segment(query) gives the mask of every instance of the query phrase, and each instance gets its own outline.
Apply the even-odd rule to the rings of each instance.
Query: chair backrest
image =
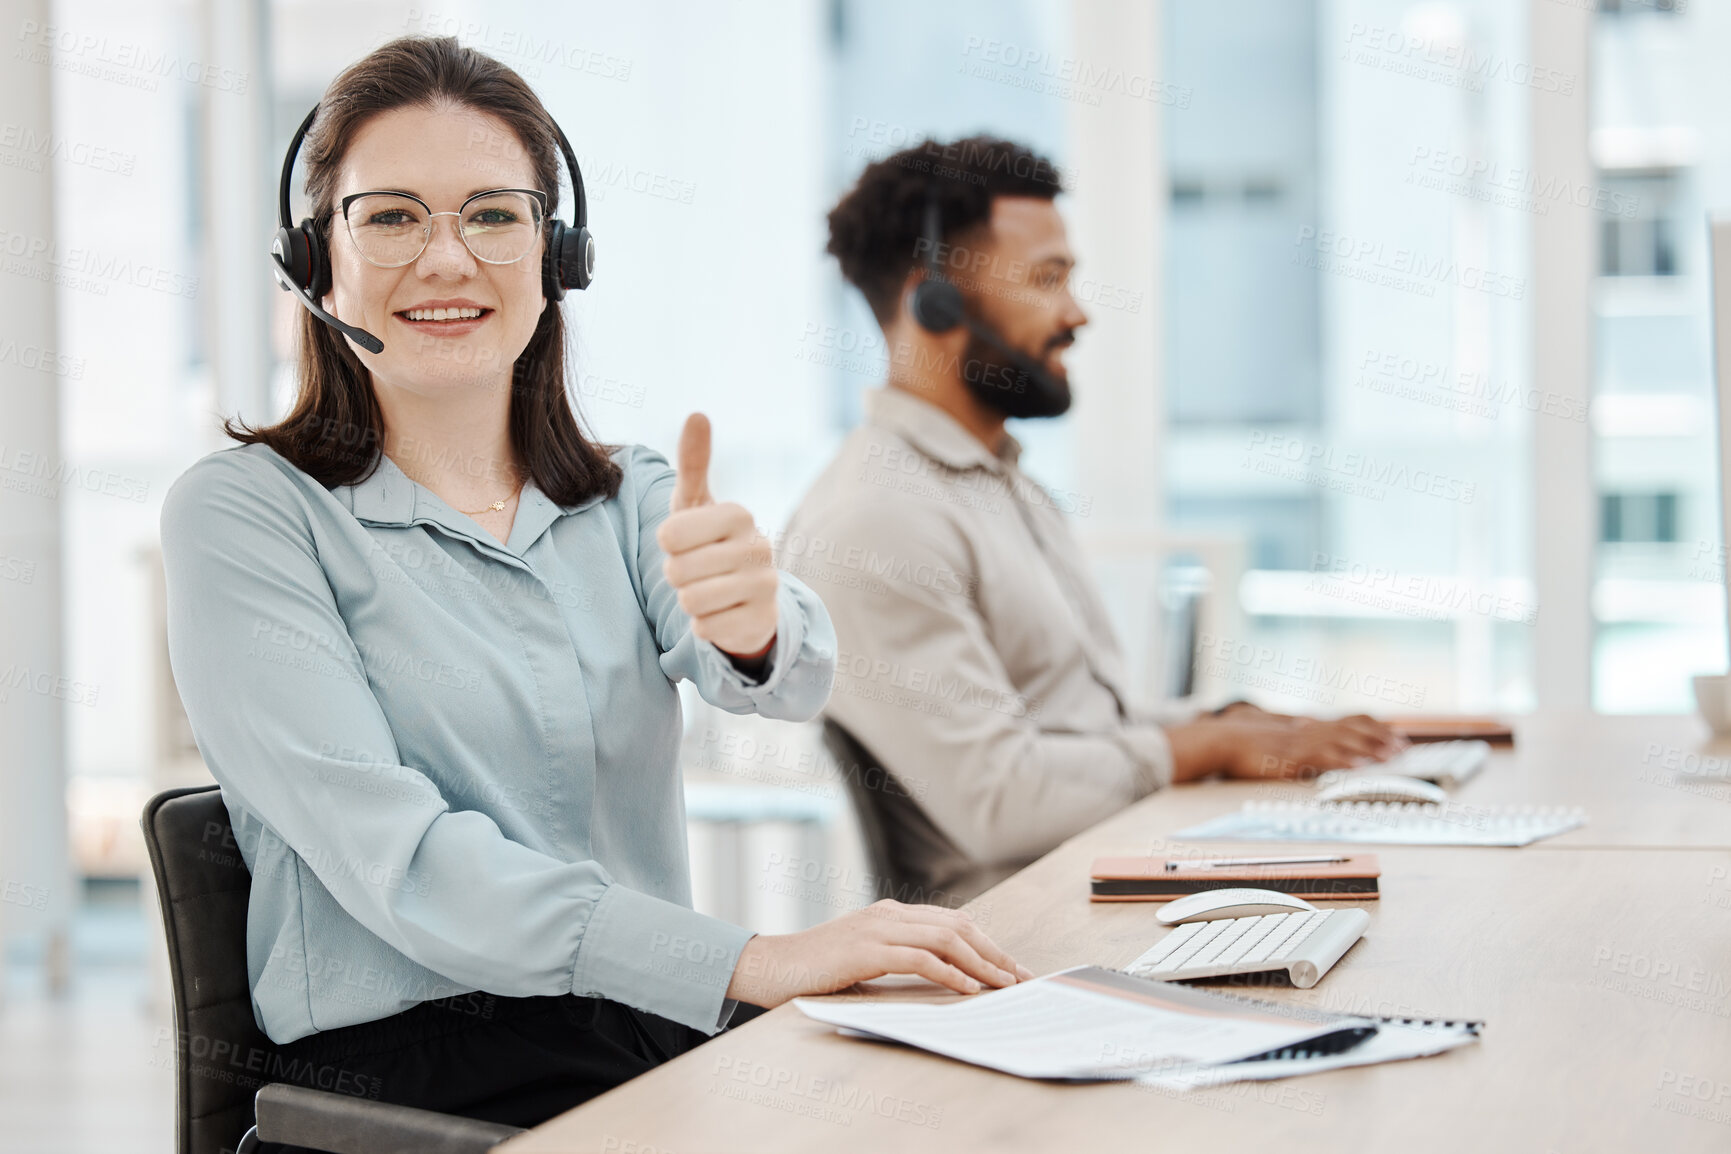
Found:
[[[1159,603],[1162,610],[1162,667],[1159,671],[1159,694],[1166,699],[1187,699],[1196,693],[1199,661],[1200,625],[1208,592],[1207,571],[1195,565],[1169,565],[1161,580]]]
[[[146,804],[141,823],[161,903],[172,983],[176,1082],[176,1154],[215,1154],[234,1150],[253,1123],[255,1091],[273,1079],[267,1072],[282,1064],[276,1048],[257,1027],[252,1010],[246,954],[246,927],[251,878],[240,853],[219,787],[209,786],[160,792]]]
[[[861,832],[868,860],[877,883],[877,896],[924,904],[959,904],[960,895],[946,895],[917,863],[956,860],[959,854],[951,840],[937,828],[902,782],[887,771],[857,738],[827,716],[823,722],[823,739],[845,782]]]

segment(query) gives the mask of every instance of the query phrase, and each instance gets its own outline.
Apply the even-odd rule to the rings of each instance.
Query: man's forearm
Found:
[[[1217,721],[1198,721],[1163,727],[1172,750],[1174,783],[1192,781],[1229,771],[1235,752],[1229,727]]]

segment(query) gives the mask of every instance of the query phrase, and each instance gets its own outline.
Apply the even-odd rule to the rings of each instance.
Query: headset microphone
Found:
[[[273,241],[270,250],[276,278],[281,288],[294,294],[313,315],[337,331],[349,337],[366,350],[375,354],[383,352],[383,342],[371,333],[342,321],[320,306],[306,288],[294,282],[283,249],[283,239],[280,233]]]
[[[1030,379],[1037,389],[1048,394],[1062,394],[1066,399],[1065,407],[1067,408],[1068,388],[1053,375],[1039,359],[1008,343],[994,328],[974,318],[964,316],[963,323],[970,333],[991,345],[1006,356],[1016,370]],[[1051,415],[1042,411],[1034,413],[1011,413],[1006,415],[1018,416]]]
[[[331,267],[317,223],[305,217],[298,226],[293,225],[290,207],[291,175],[297,154],[320,108],[316,104],[299,125],[289,145],[279,181],[279,228],[269,249],[276,279],[283,290],[291,292],[317,318],[373,354],[383,352],[383,342],[373,334],[338,319],[317,302],[331,289]],[[542,267],[542,291],[546,300],[559,301],[568,289],[585,289],[592,283],[596,249],[587,225],[587,208],[585,188],[575,154],[557,123],[550,123],[573,181],[573,223],[569,226],[556,218],[550,224]]]
[[[913,290],[909,300],[909,312],[921,327],[937,335],[949,332],[960,326],[1004,355],[1018,375],[1013,387],[985,380],[985,373],[971,373],[965,365],[962,374],[964,384],[978,401],[1009,417],[1024,418],[1056,416],[1068,411],[1072,399],[1069,387],[1036,358],[1012,345],[990,325],[968,314],[960,288],[943,277],[938,252],[942,235],[938,187],[929,184],[922,239],[926,249],[926,276]]]

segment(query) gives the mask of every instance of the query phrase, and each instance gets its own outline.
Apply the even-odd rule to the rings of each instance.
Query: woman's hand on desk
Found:
[[[759,534],[751,514],[737,503],[716,504],[707,487],[707,471],[710,455],[710,425],[705,415],[692,413],[681,434],[677,475],[669,515],[657,529],[657,539],[665,555],[663,570],[668,583],[678,591],[679,604],[691,619],[693,634],[737,658],[756,658],[768,653],[775,640],[778,619],[777,603],[780,581],[768,541]]]
[[[829,993],[891,973],[914,973],[959,993],[972,994],[987,986],[1004,987],[1035,976],[991,941],[965,913],[943,907],[905,904],[887,899],[808,930],[787,935],[759,935],[749,940],[741,953],[727,991],[729,998],[771,1008],[798,996]]]
[[[1232,778],[1257,779],[1312,778],[1324,770],[1354,766],[1386,759],[1401,751],[1408,744],[1387,725],[1363,714],[1331,721],[1236,710],[1224,717],[1168,727],[1167,734],[1174,752],[1174,781],[1194,780],[1223,772]]]

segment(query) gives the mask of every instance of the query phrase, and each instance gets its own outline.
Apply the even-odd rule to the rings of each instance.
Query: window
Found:
[[[1706,214],[1731,197],[1731,185],[1707,159],[1723,154],[1731,138],[1713,102],[1705,97],[1723,71],[1723,45],[1705,32],[1696,5],[1627,1],[1603,5],[1593,34],[1590,102],[1592,152],[1600,167],[1600,277],[1596,286],[1592,457],[1602,525],[1593,571],[1593,706],[1607,712],[1691,711],[1690,675],[1724,671],[1726,659],[1714,409]],[[1624,18],[1640,12],[1665,14],[1665,20]]]
[[[1601,179],[1606,215],[1601,224],[1601,274],[1609,276],[1670,276],[1678,274],[1676,250],[1677,222],[1675,218],[1678,178],[1675,171],[1645,174],[1607,174]]]
[[[1527,92],[1508,82],[1506,61],[1525,59],[1525,7],[1496,0],[1442,4],[1390,0],[1351,7],[1287,0],[1167,0],[1163,44],[1169,81],[1195,90],[1189,108],[1166,110],[1163,126],[1171,184],[1166,244],[1167,520],[1172,533],[1240,544],[1247,569],[1237,589],[1244,635],[1223,650],[1261,654],[1257,664],[1203,663],[1200,691],[1252,696],[1272,706],[1311,712],[1519,709],[1529,706],[1533,595],[1526,547],[1531,427],[1543,417],[1526,379],[1528,222],[1545,209],[1524,187]],[[1319,685],[1308,670],[1342,671]]]
[[[1687,8],[1688,0],[1598,0],[1598,11],[1603,14],[1619,15],[1643,13],[1652,13],[1666,15],[1675,15]]]
[[[1606,493],[1601,496],[1601,540],[1610,543],[1632,542],[1677,543],[1677,494],[1670,492],[1657,493]]]

